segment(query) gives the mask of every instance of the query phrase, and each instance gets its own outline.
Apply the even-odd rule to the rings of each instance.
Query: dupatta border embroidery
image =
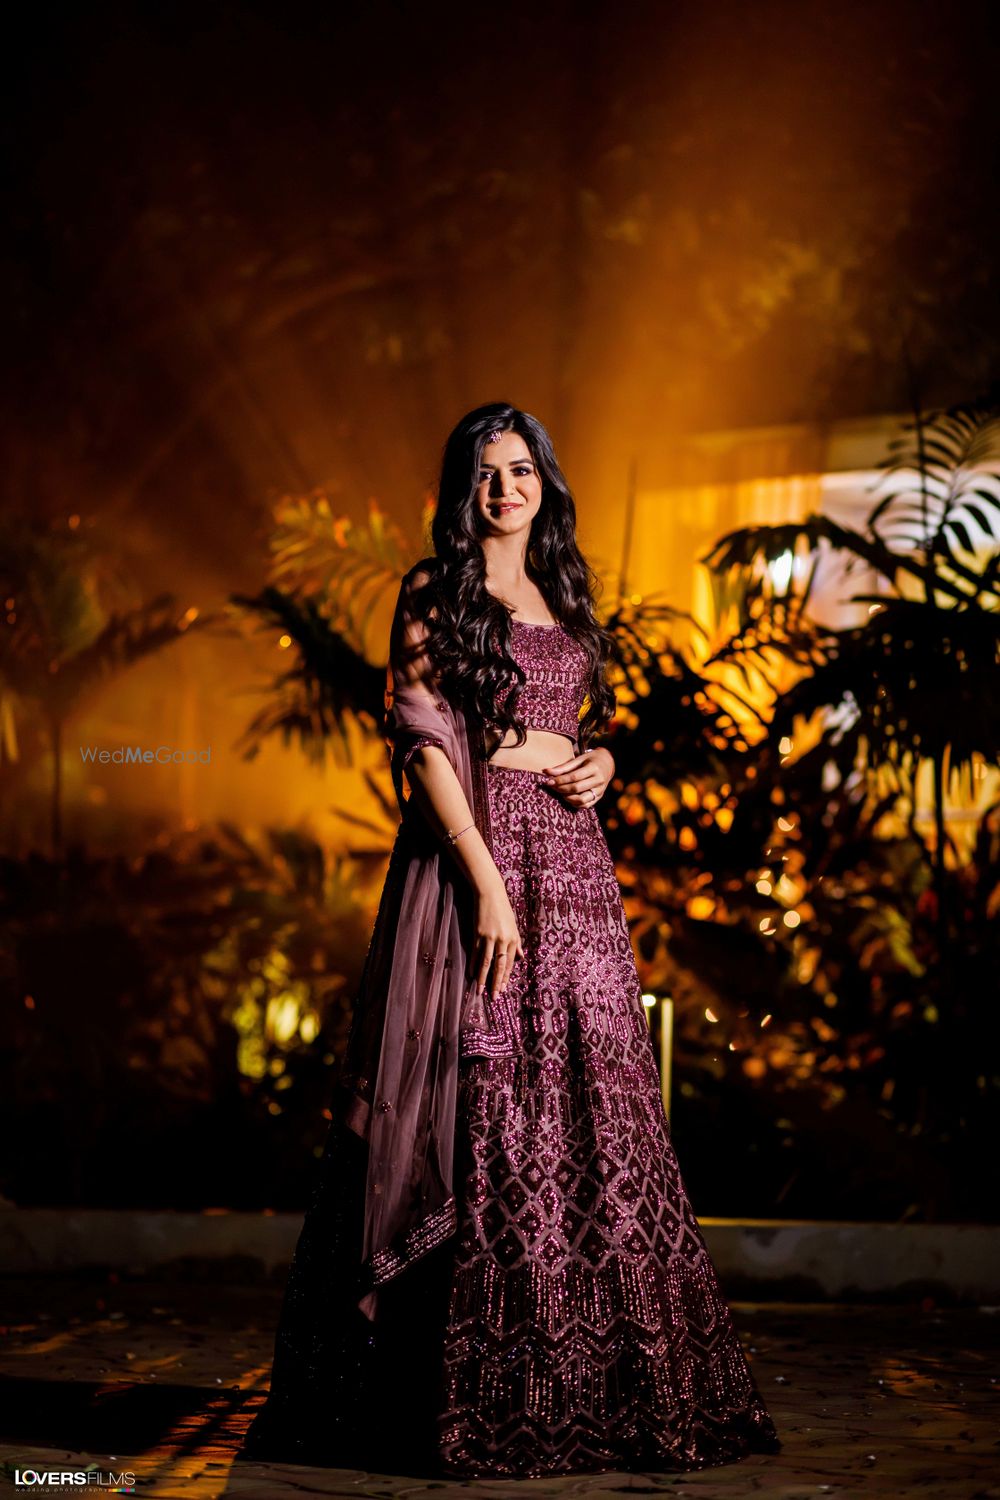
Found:
[[[451,1195],[440,1208],[403,1234],[392,1244],[374,1253],[367,1264],[372,1286],[378,1286],[396,1277],[412,1263],[421,1258],[458,1231],[457,1199]]]
[[[466,732],[473,789],[473,815],[478,829],[491,855],[494,851],[487,782],[486,761],[486,740],[484,724],[466,715]]]

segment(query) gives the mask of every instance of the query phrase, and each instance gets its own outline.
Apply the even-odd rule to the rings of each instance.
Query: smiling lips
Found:
[[[498,514],[503,514],[521,507],[517,503],[509,502],[503,502],[496,507]]]

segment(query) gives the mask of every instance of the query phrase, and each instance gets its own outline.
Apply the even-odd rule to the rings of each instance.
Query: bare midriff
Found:
[[[575,756],[574,742],[566,736],[553,732],[527,728],[525,744],[516,746],[514,732],[509,730],[498,748],[490,758],[489,764],[536,771],[552,769]],[[497,736],[495,731],[488,740],[488,747],[497,742]]]

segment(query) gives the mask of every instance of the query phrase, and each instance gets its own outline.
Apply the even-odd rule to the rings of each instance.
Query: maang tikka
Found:
[[[496,429],[488,434],[487,442],[491,444],[498,442],[501,438],[502,434],[500,429]]]

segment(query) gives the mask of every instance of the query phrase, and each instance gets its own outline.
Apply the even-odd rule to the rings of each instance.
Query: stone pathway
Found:
[[[1000,1500],[1000,1310],[734,1303],[736,1321],[785,1446],[779,1456],[756,1455],[741,1463],[687,1474],[602,1474],[547,1480],[453,1482],[236,1461],[237,1444],[266,1388],[281,1287],[78,1276],[0,1280],[0,1319],[5,1337],[0,1363],[0,1457],[9,1483],[15,1468],[133,1470],[139,1495],[195,1500],[229,1496],[266,1500],[305,1495],[421,1500],[453,1493],[474,1497],[560,1497],[659,1494],[717,1500],[753,1497],[883,1496],[896,1500]]]

